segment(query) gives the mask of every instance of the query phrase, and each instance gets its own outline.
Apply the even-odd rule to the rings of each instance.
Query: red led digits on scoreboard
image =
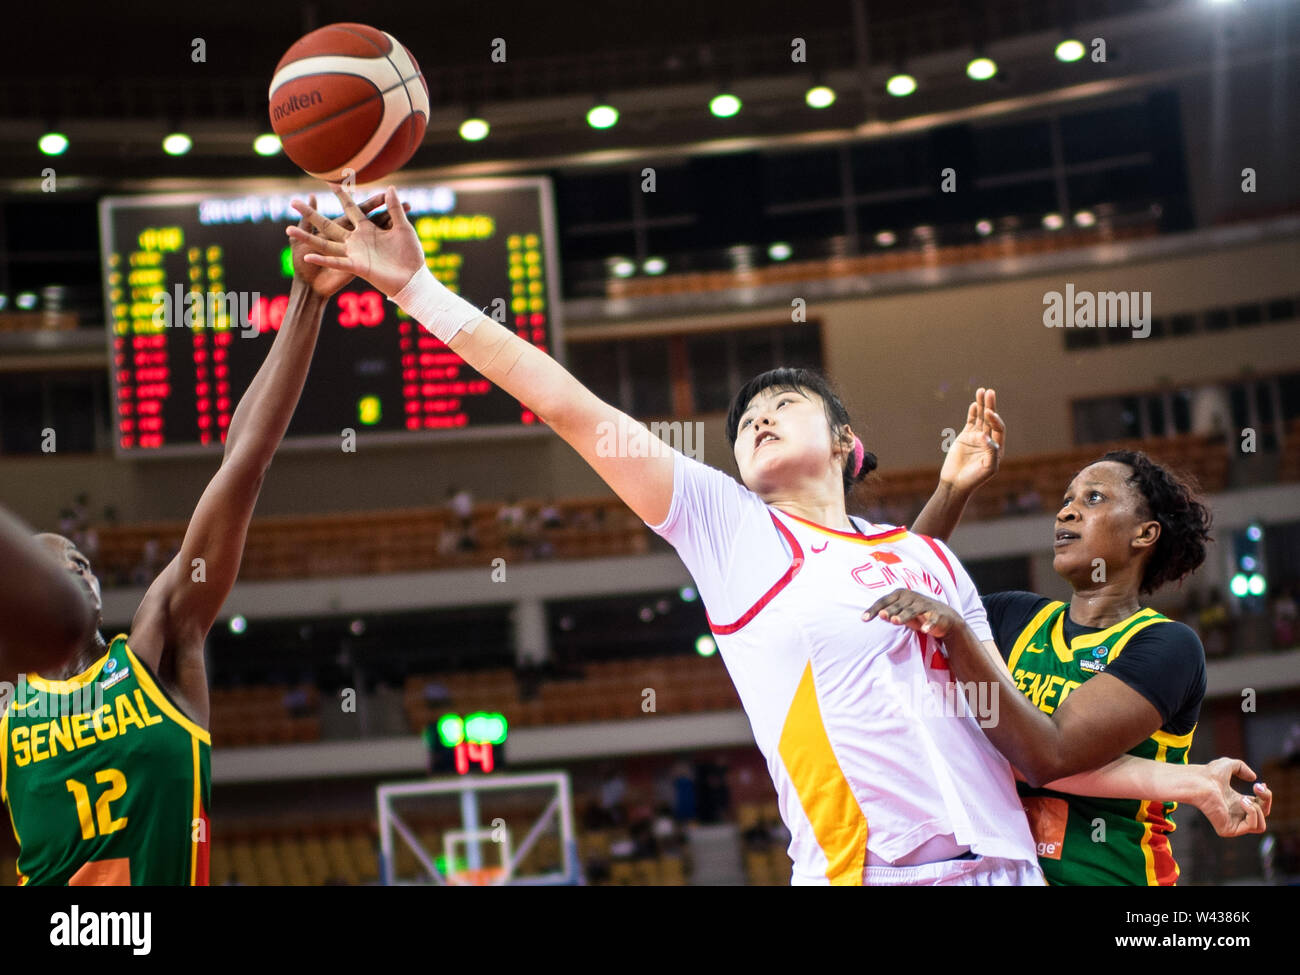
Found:
[[[277,331],[282,323],[288,304],[288,295],[281,295],[271,299],[261,295],[255,304],[250,317],[250,324],[256,324],[259,334],[269,331]]]
[[[374,327],[380,324],[384,318],[383,298],[378,291],[368,291],[364,292],[342,292],[338,294],[337,299],[340,311],[339,324],[345,328],[354,328],[358,326]]]

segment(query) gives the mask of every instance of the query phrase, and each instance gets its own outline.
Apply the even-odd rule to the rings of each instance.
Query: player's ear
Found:
[[[1161,524],[1157,521],[1153,520],[1140,523],[1137,532],[1134,537],[1133,546],[1139,549],[1153,548],[1159,539],[1161,532]]]

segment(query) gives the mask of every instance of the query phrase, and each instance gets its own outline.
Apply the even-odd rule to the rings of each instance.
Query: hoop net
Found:
[[[447,877],[448,885],[475,886],[489,886],[501,884],[506,876],[506,871],[504,867],[495,866],[476,869],[470,869],[448,872]]]

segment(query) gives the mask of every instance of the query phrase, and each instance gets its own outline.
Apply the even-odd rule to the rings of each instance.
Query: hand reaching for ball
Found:
[[[389,297],[398,293],[418,270],[425,266],[423,247],[406,215],[406,206],[399,201],[394,187],[389,186],[383,196],[374,198],[359,206],[337,183],[330,186],[343,207],[344,219],[332,221],[315,210],[314,206],[294,200],[291,206],[303,216],[303,226],[289,226],[286,231],[292,240],[303,247],[303,262],[320,268],[362,277]],[[367,206],[376,200],[387,203],[388,226],[384,227],[366,218]]]
[[[308,242],[317,235],[304,215],[298,226],[305,236],[292,236],[291,255],[294,275],[318,295],[324,298],[330,297],[349,283],[354,275],[347,271],[325,267],[305,259],[307,254],[312,252]],[[377,194],[358,205],[358,209],[368,216],[385,202],[385,194]],[[370,218],[370,222],[381,229],[388,229],[391,225],[391,219],[386,212]],[[345,229],[351,230],[353,226],[351,220],[345,218],[337,223]],[[314,208],[318,203],[313,194],[309,199],[309,207]]]

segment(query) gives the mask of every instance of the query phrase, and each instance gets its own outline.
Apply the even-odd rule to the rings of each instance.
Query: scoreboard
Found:
[[[196,194],[104,198],[99,207],[116,451],[121,455],[143,456],[220,450],[236,405],[268,353],[288,304],[293,269],[285,227],[300,219],[289,203],[308,194],[287,186],[283,190],[242,195]],[[349,434],[358,442],[396,442],[488,432],[499,435],[539,428],[539,418],[471,369],[441,341],[415,323],[362,278],[356,278],[328,303],[303,394],[286,434],[285,445],[338,447]],[[433,274],[451,289],[532,344],[559,358],[558,273],[550,183],[542,177],[453,181],[398,187]],[[315,189],[319,211],[333,218],[342,212],[337,200],[323,185]]]

